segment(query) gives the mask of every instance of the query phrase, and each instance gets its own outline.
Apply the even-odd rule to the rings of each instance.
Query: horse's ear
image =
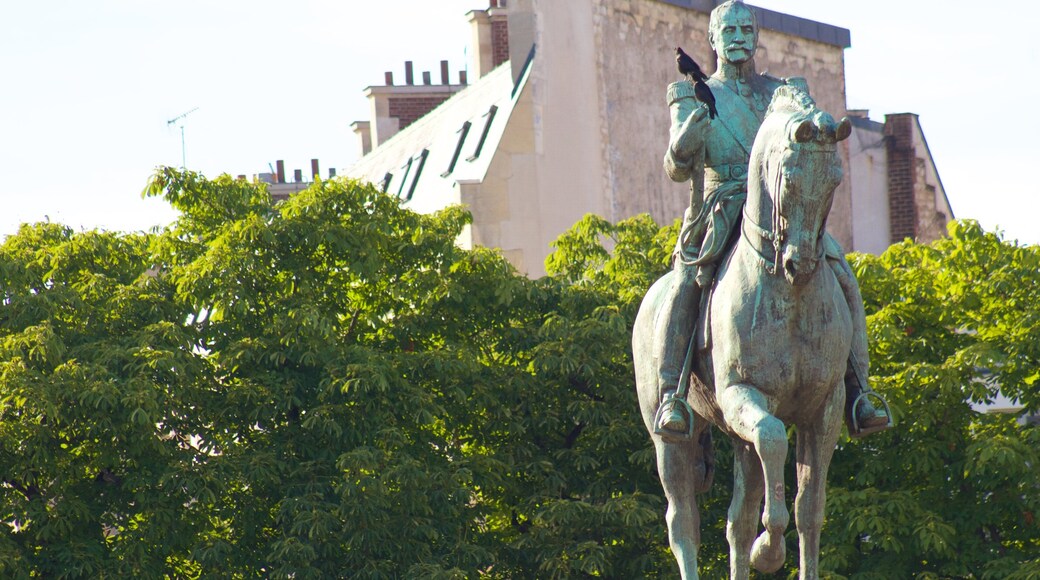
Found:
[[[809,141],[812,139],[815,129],[813,122],[809,118],[801,122],[795,130],[794,135],[794,140],[799,143],[804,143]]]
[[[839,142],[849,137],[851,133],[851,123],[848,117],[843,117],[839,123],[835,130],[835,139]]]

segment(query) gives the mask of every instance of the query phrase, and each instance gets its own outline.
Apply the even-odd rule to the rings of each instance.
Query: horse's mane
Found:
[[[799,84],[785,84],[775,89],[762,126],[763,132],[770,133],[765,127],[770,126],[774,130],[780,129],[787,130],[795,124],[810,120],[815,127],[810,140],[821,146],[832,145],[841,139],[836,136],[837,124],[831,115],[825,111],[817,107],[815,100],[809,95],[807,88]],[[791,144],[787,142],[781,144],[786,146]]]
[[[807,116],[811,114],[816,108],[815,102],[806,90],[794,85],[787,84],[779,86],[775,89],[769,106],[766,112],[766,117],[775,112],[786,112],[794,114],[801,113]]]

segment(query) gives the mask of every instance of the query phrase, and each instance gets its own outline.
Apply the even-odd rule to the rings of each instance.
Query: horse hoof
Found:
[[[786,558],[786,545],[781,535],[777,535],[774,542],[773,537],[768,532],[764,532],[754,541],[751,552],[751,563],[754,568],[760,572],[765,573],[772,573],[780,569],[783,565]]]

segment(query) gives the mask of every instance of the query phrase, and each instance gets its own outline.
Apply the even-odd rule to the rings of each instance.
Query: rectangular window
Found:
[[[453,172],[472,123],[467,120],[459,131],[459,138],[447,170],[441,174],[441,177],[446,177]]]
[[[404,199],[405,202],[410,201],[414,194],[417,184],[419,180],[426,160],[429,153],[428,149],[423,149],[419,157],[419,162],[410,187],[406,197]]]
[[[484,116],[486,119],[482,132],[473,154],[467,158],[467,161],[472,161],[478,158],[488,135],[491,125],[497,112],[498,106],[492,105],[489,110]]]

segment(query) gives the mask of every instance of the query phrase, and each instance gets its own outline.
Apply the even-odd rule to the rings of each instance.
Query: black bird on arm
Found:
[[[704,74],[697,63],[680,47],[676,47],[676,61],[679,73],[686,76],[691,82],[702,81],[706,81],[708,77]]]
[[[706,105],[709,111],[709,118],[714,119],[717,115],[714,95],[711,90],[705,83],[708,77],[703,72],[695,61],[680,47],[676,47],[676,61],[679,73],[685,76],[693,84],[695,97]]]

